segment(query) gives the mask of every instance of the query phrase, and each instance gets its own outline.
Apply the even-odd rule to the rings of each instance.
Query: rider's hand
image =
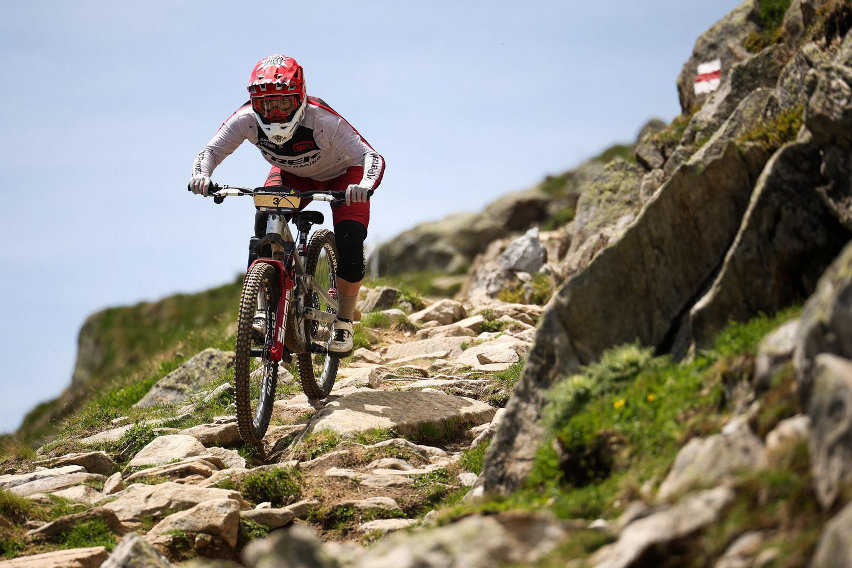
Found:
[[[188,185],[191,191],[195,194],[200,194],[204,196],[208,196],[208,192],[211,185],[211,177],[199,174],[194,174],[191,178]]]
[[[368,199],[370,188],[351,183],[346,190],[345,199],[346,206],[352,203],[366,202]]]

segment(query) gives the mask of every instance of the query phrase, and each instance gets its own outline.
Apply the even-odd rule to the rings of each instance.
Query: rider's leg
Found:
[[[362,281],[365,273],[364,258],[364,243],[367,233],[367,227],[358,221],[352,220],[344,220],[335,224],[335,242],[338,255],[338,271],[336,281],[338,300],[338,320],[335,324],[335,335],[329,347],[333,353],[344,355],[350,353],[353,347],[352,336],[353,331],[352,322]]]

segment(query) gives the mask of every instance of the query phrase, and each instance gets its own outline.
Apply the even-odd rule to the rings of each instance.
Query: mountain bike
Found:
[[[295,354],[299,383],[309,399],[325,399],[332,389],[340,360],[328,351],[338,307],[336,285],[337,257],[333,232],[321,228],[311,234],[312,226],[324,222],[323,212],[299,209],[304,198],[334,203],[344,201],[345,192],[298,192],[286,186],[272,186],[253,188],[211,184],[209,193],[217,204],[231,196],[252,196],[256,210],[267,214],[265,235],[251,238],[249,265],[243,284],[238,315],[235,354],[235,395],[239,433],[245,442],[260,445],[271,419],[280,362],[290,363]],[[298,231],[294,240],[288,223],[292,221]]]

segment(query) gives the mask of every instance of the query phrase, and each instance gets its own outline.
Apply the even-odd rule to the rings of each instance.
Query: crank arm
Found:
[[[323,323],[333,323],[336,321],[337,317],[336,313],[331,313],[318,310],[314,308],[306,308],[304,314],[305,319],[306,319]]]

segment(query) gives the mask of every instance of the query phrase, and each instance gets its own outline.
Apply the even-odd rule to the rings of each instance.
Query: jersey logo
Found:
[[[313,140],[307,140],[305,141],[297,141],[292,144],[293,150],[297,153],[301,153],[316,149],[318,148]]]

